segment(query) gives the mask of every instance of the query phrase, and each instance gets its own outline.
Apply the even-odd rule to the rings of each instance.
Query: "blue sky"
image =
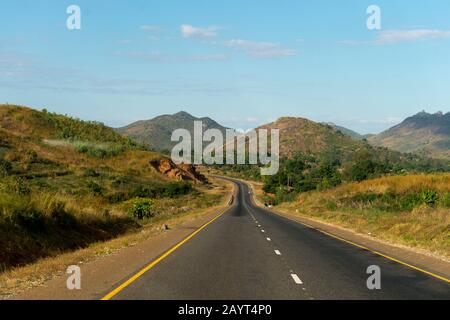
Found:
[[[362,133],[379,132],[424,109],[430,112],[450,111],[450,2],[446,0],[416,1],[397,0],[383,1],[346,0],[340,1],[263,0],[183,1],[108,1],[104,0],[40,1],[11,0],[2,2],[0,12],[0,102],[20,104],[65,113],[85,119],[102,121],[111,126],[121,126],[136,120],[184,110],[198,116],[209,116],[228,126],[246,129],[274,120],[281,116],[297,116],[343,125]],[[81,7],[81,30],[68,30],[66,9],[71,3]],[[373,3],[381,8],[381,30],[368,30],[366,9]]]

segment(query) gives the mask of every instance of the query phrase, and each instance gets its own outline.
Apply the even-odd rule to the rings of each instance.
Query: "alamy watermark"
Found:
[[[381,290],[381,268],[376,265],[372,265],[367,268],[366,273],[370,275],[366,281],[366,285],[369,290]]]
[[[366,25],[369,30],[381,30],[381,8],[377,5],[371,5],[367,8],[366,13],[369,15],[366,22]]]
[[[67,29],[72,30],[80,30],[81,28],[81,10],[79,6],[77,5],[71,5],[67,7],[66,12],[69,15],[66,21],[66,25]]]
[[[72,265],[67,268],[66,273],[70,275],[69,276],[66,281],[66,285],[67,289],[72,290],[80,290],[81,288],[81,271],[80,267],[75,265]]]
[[[210,165],[215,164],[220,165],[227,164],[231,165],[236,164],[241,165],[246,164],[261,165],[261,175],[275,175],[279,169],[279,129],[270,129],[270,139],[268,139],[269,130],[265,129],[252,130],[244,134],[238,133],[233,129],[227,129],[224,137],[222,132],[218,129],[209,129],[204,131],[202,121],[194,121],[193,137],[188,129],[177,129],[172,133],[171,142],[178,142],[172,150],[171,156],[173,161],[177,164],[206,164]],[[204,148],[205,141],[210,143]]]

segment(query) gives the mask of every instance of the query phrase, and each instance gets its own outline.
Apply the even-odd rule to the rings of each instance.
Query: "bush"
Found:
[[[25,208],[20,208],[18,207],[13,209],[9,217],[10,222],[20,228],[24,229],[29,232],[35,233],[42,232],[45,228],[45,219],[42,213],[38,211],[33,207]]]
[[[8,161],[0,158],[0,177],[9,175],[11,173],[12,169],[12,164]]]
[[[157,184],[146,186],[141,186],[143,185],[138,186],[132,190],[129,194],[129,198],[150,198],[167,197],[174,198],[178,196],[185,195],[193,191],[193,188],[191,184],[187,182],[171,182],[167,184]]]
[[[153,201],[150,199],[138,199],[134,200],[129,211],[130,216],[136,219],[141,220],[150,218],[154,216],[154,214],[152,211]]]
[[[185,195],[192,191],[192,189],[193,189],[191,184],[186,182],[171,182],[173,183],[169,183],[166,187],[163,195],[171,198],[182,195]]]
[[[87,185],[89,192],[93,194],[94,195],[102,195],[103,193],[103,189],[100,185],[93,181],[89,181]]]
[[[439,199],[439,195],[437,191],[435,190],[423,190],[421,193],[420,197],[423,203],[429,206],[435,206]]]
[[[126,150],[126,147],[122,146],[118,144],[106,143],[100,144],[102,143],[86,142],[79,142],[81,141],[75,143],[75,147],[78,152],[86,154],[91,157],[103,159],[109,157],[118,155],[122,153]]]
[[[409,211],[413,210],[414,208],[418,206],[422,203],[421,196],[416,193],[411,193],[413,194],[408,194],[400,198],[400,206],[402,210]]]

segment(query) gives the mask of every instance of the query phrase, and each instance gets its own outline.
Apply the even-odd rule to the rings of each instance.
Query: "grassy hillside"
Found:
[[[34,261],[39,258],[58,254],[65,251],[85,247],[94,242],[107,240],[129,231],[137,230],[142,224],[167,213],[173,215],[209,205],[220,196],[207,194],[186,182],[173,181],[160,174],[150,165],[150,161],[161,159],[161,154],[147,151],[100,123],[83,121],[64,116],[17,106],[0,105],[0,249],[0,271]]]
[[[356,153],[368,153],[374,158],[380,161],[388,161],[393,163],[405,161],[419,161],[423,159],[417,156],[405,154],[382,147],[373,147],[363,140],[355,139],[336,128],[328,124],[318,123],[304,118],[284,117],[274,122],[260,127],[263,129],[280,129],[280,156],[283,158],[292,158],[299,154],[302,154],[319,158],[325,158],[339,161],[343,164],[354,160]]]
[[[371,136],[369,139],[370,143],[379,146],[383,146],[403,152],[412,152],[445,159],[450,159],[450,113],[445,114],[441,113],[431,114],[425,112],[421,112],[407,119],[398,125],[388,130],[377,135]]]
[[[258,129],[280,129],[280,154],[284,157],[293,157],[296,153],[315,154],[320,154],[332,148],[339,156],[346,157],[350,153],[363,146],[361,142],[355,140],[327,124],[318,123],[304,118],[284,117],[274,122],[262,126]]]
[[[429,250],[448,257],[450,252],[450,174],[432,174],[430,175],[417,175],[385,177],[366,181],[359,183],[348,183],[326,191],[312,191],[300,194],[294,201],[285,203],[279,206],[280,210],[304,215],[343,226],[365,234],[369,233],[376,237],[390,241]]]
[[[351,137],[357,140],[361,140],[364,139],[364,136],[352,130],[342,126],[337,125],[333,123],[324,123],[332,127],[337,130],[342,132],[342,133]]]
[[[227,129],[208,117],[200,118],[195,117],[185,112],[179,112],[172,115],[162,115],[150,120],[146,120],[138,121],[122,128],[118,128],[117,132],[129,137],[136,141],[147,144],[154,150],[168,152],[176,144],[171,141],[171,136],[173,131],[177,129],[188,129],[193,137],[193,133],[194,121],[203,121],[203,130],[215,128],[221,130],[224,134]]]

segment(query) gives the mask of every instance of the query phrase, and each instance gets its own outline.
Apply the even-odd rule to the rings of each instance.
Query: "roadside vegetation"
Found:
[[[443,159],[434,159],[415,154],[407,154],[369,145],[366,140],[356,141],[342,138],[342,134],[330,132],[324,125],[315,129],[316,135],[311,131],[316,125],[307,122],[307,135],[311,141],[307,146],[315,146],[316,150],[301,152],[292,147],[297,144],[300,149],[302,141],[300,135],[297,140],[295,130],[287,130],[284,139],[280,168],[277,174],[264,177],[259,176],[259,166],[214,166],[217,173],[252,181],[256,187],[255,194],[262,205],[275,206],[276,210],[305,216],[338,225],[385,240],[427,250],[448,257],[450,250],[450,161]],[[326,132],[326,137],[321,140],[319,129]],[[330,140],[331,144],[321,143]]]
[[[100,123],[83,121],[45,111],[41,112],[23,107],[1,105],[0,113],[0,272],[34,262],[39,259],[58,255],[62,253],[88,247],[97,242],[105,241],[138,230],[151,223],[217,204],[224,195],[208,192],[209,186],[194,185],[189,182],[171,180],[159,173],[150,165],[150,161],[161,158],[160,154],[148,151]]]
[[[282,211],[306,216],[335,224],[385,240],[410,246],[424,249],[449,258],[450,247],[450,174],[423,174],[421,175],[393,176],[374,179],[361,182],[346,183],[335,188],[323,191],[311,191],[299,194],[293,201],[282,203],[276,208]]]
[[[410,155],[410,159],[407,155],[400,159],[395,159],[380,157],[368,150],[363,149],[355,152],[351,160],[344,162],[331,153],[318,156],[309,156],[298,154],[290,159],[283,159],[278,174],[262,178],[264,185],[264,191],[275,196],[270,201],[274,205],[293,200],[299,193],[315,190],[323,191],[337,186],[343,183],[354,182],[361,182],[366,180],[384,176],[405,175],[421,173],[441,173],[450,171],[449,163],[444,161],[424,158],[416,158],[416,156]]]

